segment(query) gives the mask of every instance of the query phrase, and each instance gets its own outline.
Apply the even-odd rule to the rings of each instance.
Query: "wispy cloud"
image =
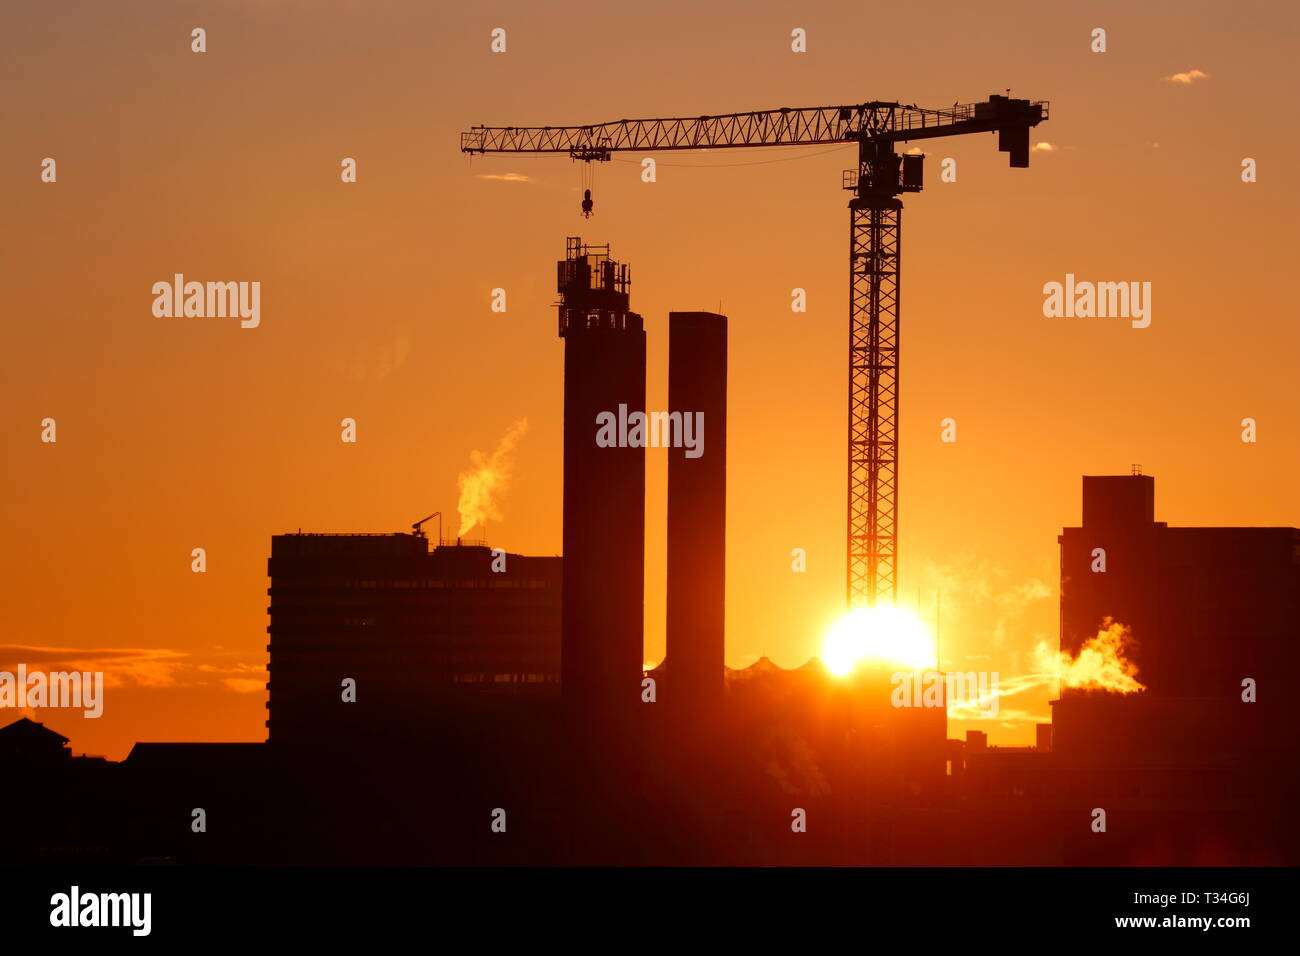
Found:
[[[493,181],[525,183],[534,181],[532,177],[522,174],[512,172],[501,174],[478,174],[476,178]]]
[[[1052,583],[1036,577],[1020,578],[967,552],[939,562],[922,558],[917,570],[917,581],[922,592],[927,595],[925,612],[934,607],[932,594],[941,593],[943,626],[946,634],[954,627],[959,634],[985,633],[991,642],[970,649],[985,654],[1003,645],[1009,635],[1024,627],[1023,620],[1026,615],[1057,595],[1058,591]]]
[[[1018,676],[1007,679],[999,679],[998,683],[969,698],[948,703],[947,712],[950,718],[956,720],[989,719],[996,700],[997,705],[996,714],[999,719],[1017,722],[1041,722],[1042,718],[1034,716],[1027,711],[1007,708],[1002,704],[1002,700],[1029,691],[1034,691],[1056,680],[1056,674],[1039,673]]]
[[[144,687],[166,687],[180,684],[178,669],[188,666],[185,653],[164,648],[77,648],[18,645],[0,645],[0,668],[11,670],[22,662],[30,670],[36,667],[52,671],[103,671],[106,686],[119,687],[129,682]]]
[[[14,671],[20,663],[29,670],[103,672],[105,686],[112,688],[133,687],[150,689],[203,686],[220,686],[237,693],[251,693],[265,689],[265,668],[258,664],[232,660],[222,663],[196,663],[188,652],[165,648],[80,648],[8,644],[0,646],[0,670]]]
[[[365,383],[382,381],[402,368],[411,354],[412,336],[411,325],[399,322],[395,327],[384,329],[362,329],[357,333],[366,337],[362,340],[341,341],[335,346],[336,366],[342,374],[354,381]]]
[[[1031,147],[1031,151],[1036,152],[1053,152],[1058,151],[1059,147],[1049,142],[1040,142],[1035,144]]]
[[[265,688],[265,680],[246,678],[223,678],[222,683],[235,692],[242,694],[257,693],[262,692]]]
[[[1188,85],[1199,79],[1206,78],[1209,75],[1198,69],[1194,69],[1189,71],[1170,75],[1163,78],[1166,82],[1170,82],[1184,85]]]

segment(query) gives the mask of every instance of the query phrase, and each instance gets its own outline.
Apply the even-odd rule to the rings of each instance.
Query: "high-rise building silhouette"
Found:
[[[724,691],[725,565],[727,425],[727,316],[705,312],[671,312],[669,318],[669,425],[683,436],[689,428],[702,426],[702,433],[693,437],[696,448],[668,447],[666,656],[667,664],[666,704],[674,713],[700,716],[721,706]]]
[[[610,259],[609,247],[584,245],[579,237],[568,238],[565,259],[558,262],[559,334],[564,340],[562,691],[566,702],[593,719],[625,714],[638,705],[643,659],[644,544],[645,524],[645,450],[630,432],[629,415],[645,413],[646,339],[641,316],[629,310],[629,267]],[[599,420],[611,415],[617,423],[605,442],[597,443]]]

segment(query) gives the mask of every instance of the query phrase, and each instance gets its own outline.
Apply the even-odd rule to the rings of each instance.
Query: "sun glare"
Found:
[[[845,676],[853,672],[861,662],[868,660],[901,666],[915,670],[935,666],[935,642],[926,624],[911,611],[889,605],[878,605],[874,607],[854,609],[843,616],[829,629],[823,645],[822,659],[831,673],[837,676]]]

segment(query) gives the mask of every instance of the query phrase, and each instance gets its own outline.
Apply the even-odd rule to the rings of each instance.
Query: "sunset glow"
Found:
[[[928,627],[914,612],[890,605],[879,605],[874,607],[854,609],[843,616],[830,628],[824,641],[821,656],[828,669],[837,676],[848,676],[864,661],[901,665],[916,669],[935,665],[935,640]]]
[[[704,461],[726,452],[724,665],[799,669],[815,655],[851,672],[857,657],[825,649],[846,599],[848,208],[841,175],[859,159],[856,144],[627,152],[588,165],[563,154],[463,154],[459,135],[473,126],[582,124],[897,100],[937,109],[1001,94],[1050,101],[1050,118],[1032,130],[1029,167],[1012,169],[992,132],[899,142],[898,154],[925,155],[925,190],[906,196],[902,270],[896,603],[941,623],[944,662],[1025,681],[990,733],[990,745],[1032,745],[1062,681],[1123,682],[1102,652],[1062,671],[1060,531],[1081,523],[1080,475],[1160,474],[1159,519],[1175,526],[1292,528],[1299,457],[1293,365],[1300,338],[1288,285],[1298,190],[1268,165],[1295,153],[1300,134],[1288,123],[1294,4],[1239,21],[1179,4],[1179,50],[1164,49],[1165,7],[1129,4],[1124,42],[1099,55],[1073,4],[1038,4],[1021,43],[1007,41],[978,4],[940,4],[927,31],[903,8],[809,4],[840,29],[793,23],[782,5],[619,5],[594,30],[540,5],[506,1],[487,25],[472,4],[359,4],[322,0],[314,4],[217,3],[207,24],[187,6],[77,4],[78,16],[51,20],[49,4],[8,4],[0,44],[23,78],[6,103],[6,267],[5,464],[0,476],[5,616],[0,668],[104,672],[107,698],[98,720],[69,708],[45,716],[76,750],[122,761],[138,741],[265,741],[271,536],[295,531],[405,533],[421,517],[431,546],[459,537],[516,555],[562,555],[564,340],[558,336],[555,279],[567,236],[607,244],[635,277],[630,308],[646,318],[646,410],[700,411],[669,402],[669,312],[708,307],[730,316],[727,423],[704,420]],[[668,448],[646,449],[643,580],[643,662],[667,659]],[[259,292],[256,326],[218,295],[228,317],[185,315],[185,283]],[[1076,654],[1112,614],[1150,649],[1161,636],[1125,605],[1097,601],[1068,640]],[[1225,302],[1250,325],[1207,389],[1187,357],[1222,352]],[[1098,284],[1142,293],[1142,319],[1096,315]],[[870,72],[844,68],[861,60],[861,21],[899,41],[872,45]],[[1206,117],[1234,117],[1223,151],[1202,149]],[[1223,241],[1204,242],[1207,215],[1229,231],[1234,269],[1223,268]],[[582,174],[594,173],[595,216],[581,214]],[[1140,682],[1159,691],[1160,674],[1133,652]],[[510,29],[509,53],[491,51],[488,30]],[[795,26],[809,29],[807,54],[788,47]],[[1118,229],[1098,200],[1144,229]],[[1072,583],[1116,581],[1081,566]],[[209,30],[209,52],[190,49],[196,27]]]

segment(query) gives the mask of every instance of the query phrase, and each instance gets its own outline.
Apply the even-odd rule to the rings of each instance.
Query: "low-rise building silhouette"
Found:
[[[71,758],[68,738],[48,728],[43,724],[24,717],[17,720],[0,729],[0,761],[29,764],[61,763]]]

